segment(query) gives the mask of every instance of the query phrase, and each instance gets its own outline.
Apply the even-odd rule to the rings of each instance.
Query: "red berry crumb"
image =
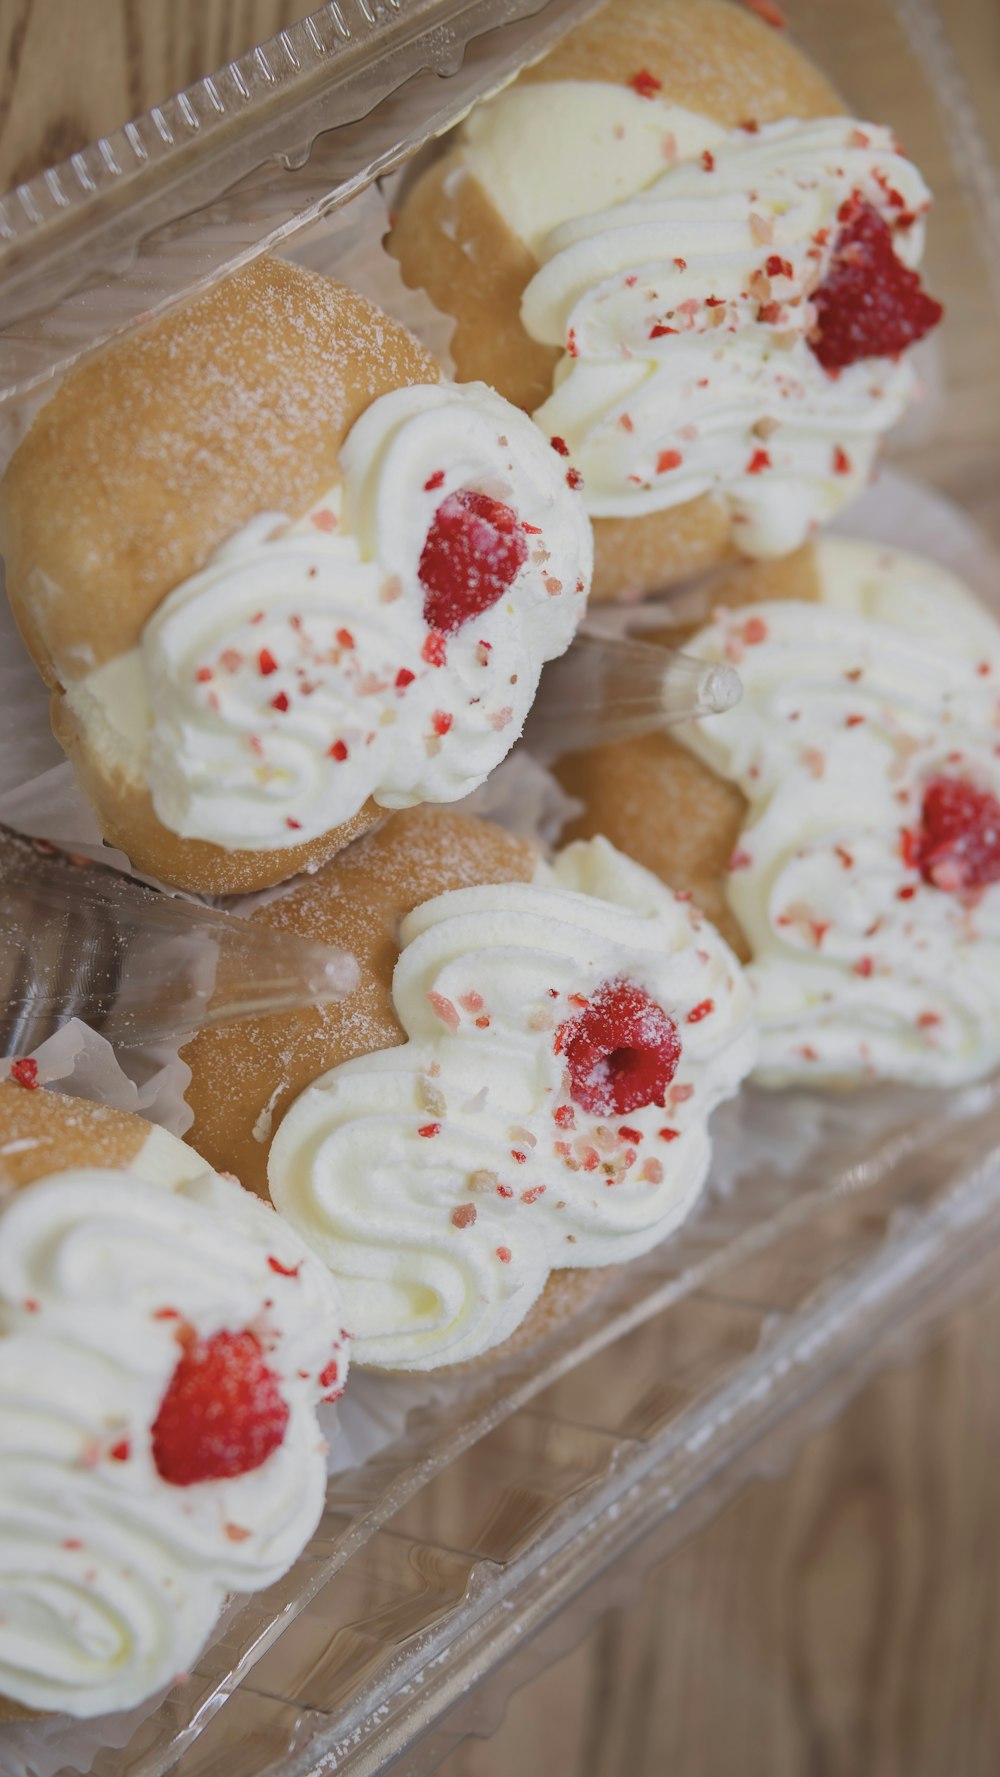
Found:
[[[447,497],[435,513],[420,558],[418,576],[425,593],[424,616],[432,631],[444,636],[456,633],[466,622],[492,608],[507,591],[527,559],[528,546],[516,514],[509,507],[482,493],[462,490]]]
[[[572,491],[578,491],[582,489],[584,484],[583,477],[580,471],[576,467],[572,467],[566,471],[565,481]]]
[[[443,470],[437,470],[428,478],[424,485],[424,491],[435,491],[443,485],[445,478],[445,474]]]
[[[916,862],[926,882],[946,892],[958,892],[984,887],[1000,879],[1000,800],[960,777],[939,777],[926,785],[922,809],[922,824],[916,840]]]
[[[15,1059],[10,1065],[10,1079],[26,1090],[35,1090],[39,1088],[38,1067],[37,1061],[30,1057]]]
[[[769,277],[782,276],[789,278],[793,277],[793,267],[791,263],[779,255],[773,254],[768,257],[765,266],[766,273]]]
[[[152,1456],[161,1479],[178,1486],[231,1478],[258,1469],[283,1442],[290,1412],[280,1390],[278,1377],[266,1366],[259,1342],[250,1330],[238,1332],[222,1331],[192,1344],[179,1360],[161,1402],[152,1430]]]
[[[625,1115],[652,1103],[661,1104],[681,1057],[681,1042],[674,1022],[642,988],[621,979],[602,984],[579,1014],[562,1025],[555,1036],[555,1052],[564,1054],[569,1072],[571,1097],[582,1109],[594,1115]]]
[[[681,466],[683,461],[682,454],[675,449],[666,449],[659,452],[656,463],[656,471],[657,475],[672,471]]]
[[[409,684],[413,682],[415,675],[412,671],[406,668],[400,668],[395,679],[395,687],[398,689],[405,689]]]
[[[453,723],[453,716],[448,712],[437,710],[432,714],[432,725],[434,732],[437,736],[445,736],[450,730]]]
[[[759,448],[754,450],[746,468],[747,474],[758,474],[772,467],[772,461],[769,454],[766,450]]]
[[[629,79],[628,84],[640,97],[650,99],[662,90],[662,82],[646,69],[641,69]]]
[[[263,647],[258,654],[258,666],[261,676],[268,676],[277,670],[278,664],[275,658],[269,649]]]
[[[687,1022],[691,1024],[698,1023],[714,1011],[714,1001],[709,997],[698,1004],[687,1014]]]
[[[942,319],[943,306],[924,292],[918,274],[904,265],[895,253],[890,226],[873,206],[855,198],[846,206],[829,269],[813,297],[817,326],[809,344],[825,370],[835,371],[872,356],[895,357],[924,336]]]
[[[550,438],[550,445],[558,454],[564,457],[569,457],[570,453],[568,445],[563,437],[555,435]]]
[[[328,756],[340,762],[345,761],[349,755],[349,750],[346,743],[342,739],[338,739],[332,744],[328,750]]]
[[[840,445],[836,445],[833,450],[832,465],[834,475],[847,475],[851,473],[852,467],[850,458]]]

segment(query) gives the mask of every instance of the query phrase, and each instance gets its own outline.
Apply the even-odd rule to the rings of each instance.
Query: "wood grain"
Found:
[[[315,8],[317,0],[0,0],[0,191],[4,191],[71,154],[193,82]]]
[[[443,1762],[445,1777],[689,1777],[995,1777],[1000,1767],[1000,1522],[995,1485],[1000,1449],[1000,1401],[994,1356],[1000,1336],[999,1296],[954,1318],[945,1335],[918,1360],[871,1383],[833,1426],[807,1443],[784,1479],[754,1485],[696,1539],[650,1574],[639,1601],[600,1620],[576,1650],[514,1697],[500,1731],[486,1743],[468,1741]]]

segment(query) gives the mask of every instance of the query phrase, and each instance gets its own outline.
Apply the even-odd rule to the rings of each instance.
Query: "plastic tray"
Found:
[[[331,1483],[325,1519],[297,1566],[270,1592],[234,1602],[193,1672],[158,1703],[99,1724],[0,1729],[0,1772],[50,1776],[82,1769],[101,1777],[254,1777],[428,1769],[455,1736],[456,1701],[660,1519],[667,1540],[689,1533],[803,1403],[834,1391],[929,1303],[975,1280],[1000,1243],[1000,1095],[993,1085],[946,1097],[888,1091],[841,1098],[748,1094],[720,1117],[719,1164],[702,1212],[669,1243],[609,1281],[605,1294],[527,1363],[480,1368],[462,1378],[414,1383],[405,1429]],[[13,195],[0,212],[0,395],[13,437],[57,374],[113,334],[194,291],[254,253],[294,237],[426,142],[592,7],[574,0],[343,0]],[[791,24],[862,114],[890,119],[938,192],[927,280],[949,307],[951,323],[927,363],[928,400],[893,445],[893,456],[997,526],[984,498],[1000,470],[1000,198],[991,159],[946,29],[928,0],[792,0]],[[367,1413],[396,1425],[400,1383],[362,1378]]]

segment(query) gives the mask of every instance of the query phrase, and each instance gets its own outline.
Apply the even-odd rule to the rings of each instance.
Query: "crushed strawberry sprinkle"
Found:
[[[676,335],[678,330],[670,327],[663,323],[655,323],[650,329],[648,337],[652,340],[660,337]]]
[[[445,478],[445,474],[443,470],[434,471],[424,484],[424,491],[435,491],[443,485]]]
[[[276,1274],[290,1279],[297,1279],[301,1269],[302,1260],[292,1266],[287,1266],[274,1255],[268,1255],[267,1260],[268,1267]]]
[[[349,750],[347,745],[342,739],[338,739],[332,744],[328,750],[328,756],[340,762],[345,761],[349,755]]]
[[[262,648],[258,655],[258,670],[262,676],[268,676],[276,671],[278,667],[278,663],[271,651],[267,648]]]
[[[271,701],[271,707],[281,713],[285,713],[289,708],[289,700],[288,695],[284,692],[279,692]]]
[[[451,730],[453,723],[453,716],[448,712],[437,710],[432,714],[432,726],[435,734],[443,737]]]
[[[417,574],[424,591],[424,616],[432,632],[444,636],[455,634],[466,622],[492,608],[508,590],[528,558],[528,545],[515,511],[484,493],[462,490],[447,497],[435,513],[421,555]]]
[[[130,1441],[125,1437],[116,1442],[109,1450],[108,1454],[111,1459],[118,1462],[124,1462],[130,1459],[131,1451]]]
[[[784,276],[790,279],[793,275],[793,267],[790,261],[778,255],[774,254],[768,257],[765,266],[766,273],[769,277]]]
[[[340,627],[336,632],[336,640],[339,645],[346,649],[352,649],[356,647],[355,639],[351,631],[345,627]]]
[[[565,481],[571,490],[578,491],[582,489],[584,484],[583,477],[580,471],[576,467],[572,467],[566,471]]]
[[[593,1115],[626,1115],[651,1103],[662,1104],[681,1057],[681,1042],[674,1022],[643,989],[621,978],[602,984],[580,1013],[561,1026],[555,1036],[555,1051],[564,1055],[569,1072],[571,1096],[576,1104]]]
[[[658,453],[656,464],[656,471],[657,475],[669,472],[681,466],[683,462],[683,455],[675,449],[665,449]]]
[[[840,476],[851,474],[852,468],[851,459],[841,446],[835,445],[832,456],[832,465],[834,474]]]
[[[453,1211],[451,1217],[452,1224],[459,1230],[473,1225],[477,1219],[477,1210],[475,1205],[470,1203],[457,1206]]]
[[[563,437],[555,435],[550,438],[550,446],[560,455],[568,458],[570,454],[569,446]]]
[[[926,882],[946,892],[961,892],[981,888],[1000,880],[1000,800],[961,777],[942,776],[927,783],[923,799],[920,830],[911,843],[911,856]]]
[[[39,1073],[37,1061],[30,1057],[22,1057],[11,1062],[9,1077],[12,1081],[26,1090],[37,1090],[40,1084],[38,1075]]]
[[[439,1122],[433,1122],[418,1127],[417,1133],[421,1138],[429,1139],[437,1136],[440,1131],[441,1126]]]
[[[687,1022],[691,1024],[698,1023],[714,1011],[714,1001],[710,997],[694,1006],[687,1016]]]
[[[152,1456],[160,1477],[172,1485],[183,1486],[235,1477],[259,1468],[284,1440],[290,1412],[281,1392],[279,1378],[267,1367],[258,1339],[250,1330],[218,1332],[206,1340],[195,1340],[180,1358],[161,1401],[152,1429]]]
[[[710,150],[707,149],[702,152],[701,159],[704,170],[711,172],[715,170],[715,160],[714,156]]]
[[[511,1250],[505,1246],[500,1246],[496,1248],[496,1256],[501,1263],[507,1264],[511,1262],[512,1256]]]
[[[942,319],[943,307],[923,290],[918,273],[903,264],[894,251],[891,227],[873,206],[855,196],[841,210],[841,227],[825,277],[813,295],[817,323],[808,343],[823,367],[832,373],[871,356],[895,357],[926,335]]]
[[[772,467],[772,461],[768,451],[758,447],[753,453],[745,469],[748,474],[758,474]]]
[[[651,99],[662,90],[662,82],[646,69],[641,69],[629,78],[628,85],[642,98]]]
[[[783,29],[787,27],[787,19],[781,7],[773,0],[743,0],[749,9],[759,17],[764,22],[776,29]]]

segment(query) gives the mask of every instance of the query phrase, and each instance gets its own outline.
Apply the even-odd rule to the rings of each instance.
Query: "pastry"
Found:
[[[291,1566],[316,1526],[325,1498],[326,1466],[315,1406],[342,1390],[348,1362],[338,1293],[330,1275],[289,1227],[232,1179],[216,1175],[186,1144],[136,1117],[38,1089],[36,1065],[23,1059],[0,1089],[0,1711],[95,1715],[132,1706],[185,1672],[199,1652],[228,1593],[267,1587]]]
[[[624,0],[586,20],[512,86],[471,113],[451,147],[405,192],[390,243],[408,283],[422,286],[456,323],[452,350],[460,378],[481,376],[528,411],[581,477],[596,534],[595,599],[652,592],[734,554],[771,557],[790,551],[864,488],[881,435],[899,419],[917,384],[907,351],[942,315],[918,278],[929,192],[887,127],[847,118],[832,88],[781,34],[724,0]]]
[[[588,520],[564,470],[527,419],[484,386],[442,383],[437,365],[399,325],[349,289],[308,271],[267,258],[73,371],[35,419],[0,488],[0,522],[13,613],[52,692],[53,722],[108,837],[139,870],[190,891],[249,892],[316,864],[393,807],[458,798],[479,784],[517,738],[545,660],[566,649],[584,608],[593,555]]]
[[[757,1077],[765,1084],[853,1085],[890,1079],[926,1086],[956,1086],[983,1076],[1000,1063],[1000,626],[951,574],[936,565],[869,542],[826,538],[775,567],[760,565],[708,590],[715,614],[693,634],[662,633],[698,657],[735,662],[744,685],[738,706],[708,721],[567,757],[557,766],[560,781],[587,806],[571,835],[605,832],[717,917],[747,965],[761,1037]]]
[[[736,1090],[753,1059],[755,1040],[739,965],[707,921],[601,838],[567,848],[549,865],[525,842],[468,817],[423,808],[395,816],[252,917],[350,947],[367,983],[351,1001],[200,1034],[182,1053],[192,1070],[193,1139],[209,1154],[229,1152],[259,1189],[266,1178],[281,1213],[329,1264],[343,1294],[356,1362],[395,1369],[429,1369],[477,1360],[487,1352],[540,1336],[592,1282],[593,1272],[648,1251],[692,1210],[709,1168],[709,1113]]]

